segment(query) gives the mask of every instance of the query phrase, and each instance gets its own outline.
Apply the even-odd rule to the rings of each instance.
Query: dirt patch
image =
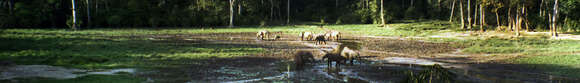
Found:
[[[377,56],[384,55],[391,55],[398,56],[402,55],[411,56],[432,56],[435,54],[443,53],[447,53],[455,51],[454,49],[458,49],[454,47],[453,47],[448,43],[433,43],[429,42],[413,41],[408,40],[390,39],[380,39],[368,38],[364,38],[360,40],[367,43],[363,43],[364,47],[370,52],[377,55]],[[393,54],[388,54],[388,53],[392,53]],[[384,53],[379,53],[382,52]]]

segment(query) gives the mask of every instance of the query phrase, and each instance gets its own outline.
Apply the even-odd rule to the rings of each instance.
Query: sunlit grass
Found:
[[[127,38],[123,40],[107,39],[107,36],[102,37],[91,35],[67,35],[74,32],[67,33],[66,31],[55,34],[47,34],[27,33],[24,30],[23,33],[1,33],[0,38],[0,60],[4,60],[11,61],[18,64],[40,64],[84,68],[107,68],[130,67],[163,67],[161,66],[149,66],[145,62],[152,61],[175,60],[200,60],[212,58],[226,58],[250,55],[263,52],[265,49],[254,46],[245,46],[225,44],[210,44],[188,43],[156,43],[150,40]]]
[[[463,52],[470,53],[483,53],[487,54],[492,53],[521,53],[527,55],[557,55],[560,53],[571,53],[580,51],[580,44],[577,45],[578,41],[572,40],[551,40],[543,38],[522,38],[512,39],[492,38],[486,39],[468,40],[460,42],[471,47],[464,48]]]
[[[463,47],[462,52],[466,53],[477,54],[514,54],[523,56],[524,57],[512,58],[500,61],[515,64],[520,64],[530,69],[538,69],[552,75],[568,76],[576,78],[580,78],[580,58],[580,44],[577,43],[580,41],[572,40],[552,40],[544,38],[517,38],[513,39],[493,38],[470,40],[447,39],[433,38],[432,37],[431,41],[443,42],[455,42],[457,47]]]
[[[541,71],[547,71],[544,73],[566,76],[570,76],[574,78],[580,78],[580,54],[574,54],[570,55],[562,55],[542,56],[533,56],[522,58],[520,58],[512,60],[513,63],[518,64],[530,64],[526,67],[530,68],[543,70]]]
[[[7,29],[2,32],[5,33],[10,33],[16,35],[61,35],[65,37],[69,36],[78,37],[77,35],[85,35],[88,37],[111,36],[143,35],[166,34],[188,34],[217,33],[240,32],[256,32],[262,30],[268,30],[272,32],[279,32],[279,31],[291,34],[297,34],[303,31],[311,31],[317,33],[322,33],[328,30],[335,30],[344,32],[349,34],[367,36],[425,36],[435,34],[442,32],[449,32],[458,31],[455,24],[450,24],[445,21],[421,21],[423,22],[409,23],[396,23],[388,24],[388,27],[380,27],[376,24],[358,24],[336,25],[324,25],[322,29],[317,25],[305,25],[283,26],[254,27],[241,27],[227,28],[203,27],[181,28],[154,29],[146,28],[124,28],[120,29],[110,28],[85,29],[85,30],[72,31],[68,29]],[[85,36],[79,36],[84,38]]]

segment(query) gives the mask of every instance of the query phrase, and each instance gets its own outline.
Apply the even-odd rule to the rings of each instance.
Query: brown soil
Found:
[[[345,35],[340,41],[328,41],[328,45],[314,45],[314,41],[300,41],[299,36],[283,34],[281,39],[277,40],[257,40],[254,33],[209,33],[207,34],[188,34],[166,35],[148,35],[111,37],[111,39],[120,38],[130,38],[147,39],[159,43],[189,43],[212,44],[225,44],[248,45],[255,46],[266,49],[266,52],[241,57],[229,58],[215,58],[204,60],[175,60],[181,63],[173,66],[162,68],[158,68],[145,72],[138,73],[137,76],[144,77],[154,80],[154,82],[167,82],[171,83],[180,82],[223,82],[244,80],[283,75],[290,67],[292,71],[295,71],[294,78],[289,80],[295,82],[307,82],[311,81],[324,82],[343,82],[340,77],[351,75],[359,80],[364,79],[365,81],[378,82],[399,82],[405,79],[406,75],[405,71],[418,71],[421,69],[413,68],[408,68],[410,64],[384,63],[376,63],[390,57],[403,57],[430,60],[440,63],[446,63],[442,65],[471,82],[544,82],[568,80],[578,80],[578,79],[555,76],[546,74],[540,70],[526,69],[522,65],[503,63],[493,63],[497,60],[513,58],[518,56],[488,56],[481,54],[464,54],[457,50],[462,48],[453,47],[453,43],[436,43],[419,41],[408,39],[385,38],[362,37],[350,35]],[[315,72],[331,71],[325,67],[323,62],[319,62],[311,64],[305,70],[295,69],[291,62],[293,56],[296,51],[301,50],[311,51],[316,59],[320,59],[324,53],[320,50],[327,50],[337,46],[341,42],[358,42],[361,46],[360,51],[365,63],[358,65],[338,67],[338,72],[321,75]],[[288,81],[288,80],[263,79],[262,81],[267,82]],[[341,73],[355,72],[350,74],[343,74]],[[176,61],[168,61],[168,63],[173,63]],[[162,61],[159,65],[165,65]],[[348,80],[353,80],[349,76]]]

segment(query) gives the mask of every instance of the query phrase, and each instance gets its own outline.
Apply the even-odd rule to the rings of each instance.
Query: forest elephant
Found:
[[[345,64],[346,62],[346,58],[342,56],[339,55],[341,54],[333,53],[326,53],[322,58],[322,60],[325,60],[326,59],[328,65],[330,66],[332,63],[333,62],[335,62],[337,66],[341,64]]]
[[[308,40],[312,40],[312,39],[314,35],[313,33],[308,31],[305,31],[300,33],[301,40],[305,40],[304,39]]]
[[[352,49],[348,47],[344,47],[344,48],[340,54],[342,54],[340,55],[344,57],[349,61],[350,61],[351,64],[355,63],[353,62],[356,58],[357,61],[360,61],[360,54],[359,52]]]
[[[270,32],[266,30],[263,30],[259,31],[256,35],[257,39],[264,40],[264,36],[267,40],[269,38],[270,34]]]
[[[321,44],[328,44],[326,42],[325,35],[323,34],[319,34],[316,36],[315,37],[316,42],[315,43],[316,45]]]

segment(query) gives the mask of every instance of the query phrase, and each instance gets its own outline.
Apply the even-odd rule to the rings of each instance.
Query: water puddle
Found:
[[[69,79],[76,78],[89,75],[114,75],[123,73],[127,73],[132,74],[136,72],[136,69],[129,68],[123,69],[110,69],[94,71],[70,68],[66,68],[62,67],[45,65],[14,65],[16,66],[11,66],[0,68],[1,69],[0,80],[3,80],[17,78],[24,78],[37,77],[46,78],[65,79]]]

